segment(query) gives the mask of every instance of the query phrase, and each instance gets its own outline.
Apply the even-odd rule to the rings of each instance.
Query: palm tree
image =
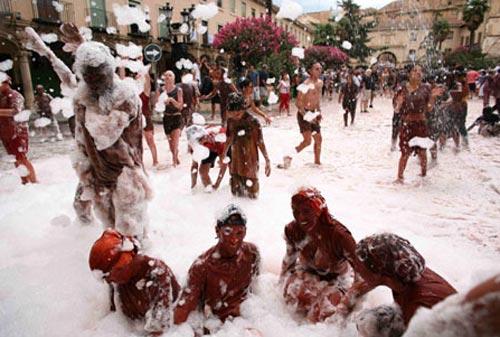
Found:
[[[475,32],[483,22],[486,13],[489,9],[488,0],[467,0],[467,1],[463,9],[463,20],[465,23],[465,25],[470,32],[470,40],[469,47],[472,48],[474,43],[474,36]]]
[[[451,28],[449,22],[445,19],[443,19],[438,16],[436,16],[432,28],[432,33],[434,40],[435,43],[438,44],[438,50],[441,50],[442,44],[442,43],[448,36],[451,31]]]

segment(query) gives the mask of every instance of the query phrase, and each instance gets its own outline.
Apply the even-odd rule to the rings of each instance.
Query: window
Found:
[[[251,16],[255,18],[256,14],[256,10],[253,8],[251,8]]]
[[[241,5],[241,15],[242,17],[246,17],[247,13],[246,12],[246,2],[242,2]]]
[[[149,35],[148,32],[141,32],[137,24],[131,24],[129,30],[131,35],[142,36],[147,36]],[[136,7],[141,6],[141,2],[138,0],[129,0],[129,7]],[[147,20],[145,21],[149,23],[149,20]]]
[[[230,0],[230,9],[231,13],[235,13],[236,11],[236,0]]]
[[[447,36],[447,38],[448,40],[452,40],[454,37],[454,32],[452,31],[451,30]]]
[[[461,46],[465,45],[464,44],[464,38],[462,35],[461,40]]]
[[[415,62],[416,60],[416,50],[412,49],[408,51],[410,52],[409,53],[408,58],[410,61]]]
[[[45,22],[60,22],[60,15],[52,4],[52,1],[48,0],[39,0],[33,2],[37,9],[37,19],[42,21]],[[4,3],[2,0],[0,8],[4,7]]]
[[[223,26],[219,24],[217,27],[217,31],[220,32],[222,30]]]
[[[222,0],[217,0],[217,5],[220,9],[221,8],[223,7]]]
[[[470,39],[470,38],[468,35],[465,39],[465,45],[469,45]]]
[[[169,34],[168,29],[168,23],[166,19],[161,22],[158,23],[159,38],[167,38]],[[159,16],[164,15],[166,15],[166,9],[164,9],[163,7],[159,9]]]
[[[482,32],[478,33],[477,44],[480,44],[482,39],[482,33],[480,33]]]
[[[90,7],[88,12],[90,16],[90,27],[103,29],[106,28],[107,24],[105,4],[104,0],[93,0],[91,1],[90,2]]]
[[[410,33],[410,41],[417,41],[417,33],[413,31],[411,32]]]

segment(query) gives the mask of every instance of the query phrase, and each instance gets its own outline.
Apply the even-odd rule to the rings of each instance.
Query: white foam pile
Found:
[[[193,12],[192,11],[192,16],[196,19],[200,19],[205,21],[210,19],[217,15],[218,11],[219,10],[217,5],[214,1],[210,3],[206,4],[197,4]]]

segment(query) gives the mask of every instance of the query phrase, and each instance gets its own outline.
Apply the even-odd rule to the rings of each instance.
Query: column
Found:
[[[19,55],[19,62],[23,87],[25,103],[25,107],[30,110],[33,106],[34,100],[34,94],[31,76],[30,65],[29,59],[31,56],[31,52],[24,50],[22,50]]]

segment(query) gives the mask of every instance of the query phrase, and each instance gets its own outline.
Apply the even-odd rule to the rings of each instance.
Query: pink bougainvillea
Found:
[[[348,62],[349,58],[347,54],[342,51],[338,48],[329,46],[313,46],[306,49],[305,52],[305,59],[306,63],[312,61],[324,63],[328,67],[346,62]]]
[[[215,35],[213,45],[216,49],[223,49],[228,52],[235,54],[239,53],[242,59],[253,64],[257,64],[266,57],[272,54],[281,53],[289,51],[298,44],[294,36],[284,30],[271,21],[266,18],[239,18],[235,21],[227,24]]]

